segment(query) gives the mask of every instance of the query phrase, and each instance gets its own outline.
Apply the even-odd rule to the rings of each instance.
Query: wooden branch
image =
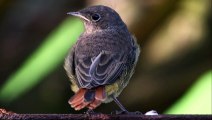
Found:
[[[212,116],[210,115],[157,115],[153,116],[139,115],[118,115],[100,114],[94,114],[90,115],[86,114],[25,114],[7,113],[0,113],[0,119],[3,120],[14,120],[12,119],[21,120],[48,120],[52,119],[57,120],[64,120],[62,119],[71,120],[75,119],[78,120],[92,119],[115,120],[125,120],[129,119],[148,120],[211,120],[212,118]]]

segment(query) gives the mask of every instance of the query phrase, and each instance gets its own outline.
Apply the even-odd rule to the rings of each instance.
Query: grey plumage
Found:
[[[79,11],[78,13],[69,13],[79,17],[80,17],[84,20],[85,28],[85,32],[81,34],[76,43],[71,50],[71,51],[65,61],[65,65],[64,66],[73,84],[77,85],[77,88],[93,89],[100,86],[105,86],[113,84],[117,82],[120,88],[119,87],[118,93],[114,93],[115,96],[119,95],[120,93],[127,84],[133,73],[135,65],[136,65],[140,51],[135,38],[130,34],[126,26],[119,16],[115,11],[108,7],[104,6],[94,6]],[[111,99],[109,96],[106,98]]]

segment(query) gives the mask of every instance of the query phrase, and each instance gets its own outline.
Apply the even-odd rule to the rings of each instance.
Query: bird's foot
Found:
[[[84,113],[88,115],[95,114],[95,112],[91,109],[89,109]]]
[[[85,114],[90,115],[96,115],[101,113],[95,112],[93,111],[95,110],[89,109],[85,112]]]
[[[147,112],[146,111],[145,115],[160,115],[156,112],[158,111],[152,110]]]
[[[126,111],[119,111],[115,110],[117,111],[111,112],[111,114],[121,115],[121,114],[134,115],[139,115],[143,114],[139,111],[132,112]]]

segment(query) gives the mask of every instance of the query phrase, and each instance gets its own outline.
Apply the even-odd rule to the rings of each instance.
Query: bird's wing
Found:
[[[99,53],[99,55],[94,58],[89,58],[89,57],[82,59],[77,59],[75,71],[76,71],[77,81],[80,86],[80,87],[87,88],[91,88],[96,87],[102,85],[110,84],[114,83],[121,74],[125,68],[126,63],[126,59],[127,55],[123,53],[112,53],[105,51],[103,51]]]

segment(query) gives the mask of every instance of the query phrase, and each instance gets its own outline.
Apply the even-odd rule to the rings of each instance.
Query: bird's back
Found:
[[[97,31],[97,32],[91,34],[83,33],[78,40],[77,44],[76,45],[76,53],[75,51],[76,56],[80,57],[94,57],[98,55],[102,50],[117,53],[125,52],[127,54],[132,48],[131,40],[129,39],[133,39],[129,36],[132,36],[127,32],[119,31],[116,29],[110,29],[108,30]],[[86,56],[82,56],[79,54],[82,54]]]
[[[108,30],[96,32],[95,33],[86,35],[86,33],[82,34],[75,46],[75,51],[74,62],[76,68],[75,68],[77,79],[78,86],[84,88],[91,88],[103,85],[110,84],[114,83],[121,75],[124,69],[130,68],[129,64],[130,65],[134,63],[129,63],[135,60],[135,55],[132,54],[134,47],[132,43],[133,38],[129,37],[128,33],[122,32],[115,30]]]

